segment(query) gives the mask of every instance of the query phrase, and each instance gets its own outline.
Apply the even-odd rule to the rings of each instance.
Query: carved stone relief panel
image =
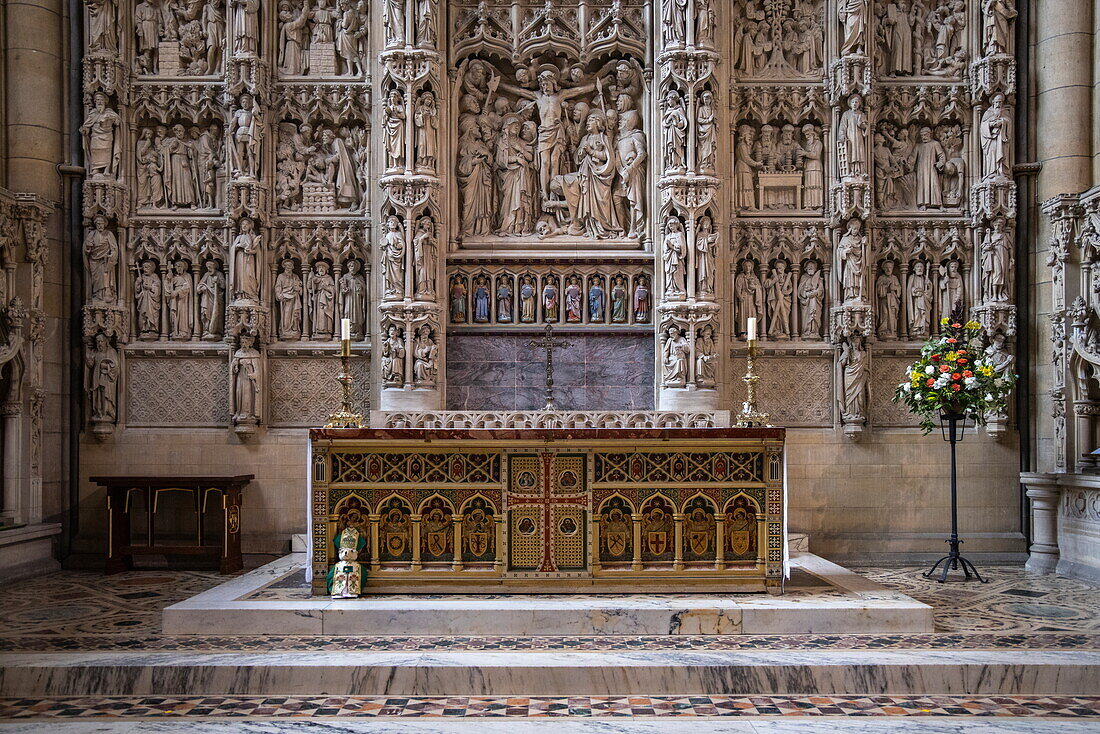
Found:
[[[281,427],[314,426],[323,425],[334,408],[341,400],[341,389],[336,377],[340,370],[339,362],[331,357],[280,356],[269,358],[270,424]],[[369,359],[360,358],[352,360],[352,373],[354,378],[353,406],[356,411],[365,412],[369,409],[370,368]]]
[[[206,356],[144,356],[131,352],[127,359],[126,389],[127,403],[126,422],[134,426],[200,426],[223,427],[229,423],[229,365],[224,351]]]
[[[918,423],[903,403],[896,403],[892,400],[897,384],[903,380],[906,370],[917,356],[913,354],[898,356],[877,353],[874,358],[874,368],[871,379],[869,417],[870,423],[877,426],[912,426]]]
[[[177,76],[216,76],[222,73],[226,38],[226,4],[220,0],[205,2],[158,2],[154,0],[139,0],[133,10],[133,70],[136,75]],[[113,4],[110,0],[103,4]]]
[[[817,350],[809,355],[797,356],[762,356],[757,359],[756,374],[763,376],[757,385],[757,404],[761,410],[770,414],[773,424],[790,426],[831,426],[833,422],[833,386],[832,359],[828,351]],[[745,385],[739,378],[747,371],[744,354],[735,351],[731,359],[731,404],[738,405],[745,400]]]
[[[463,247],[478,247],[502,238],[535,237],[545,242],[636,243],[646,236],[647,176],[651,131],[648,126],[643,26],[639,12],[641,3],[616,3],[610,9],[593,2],[590,7],[535,5],[490,11],[485,4],[456,13],[454,44],[457,132],[455,167],[459,218],[457,236]],[[402,123],[386,121],[394,130],[390,165],[400,164]],[[389,104],[395,111],[404,104],[396,89]]]
[[[585,325],[611,328],[652,323],[652,277],[648,267],[631,264],[618,265],[540,266],[450,266],[448,278],[449,326],[483,326],[503,327],[550,323],[556,326]]]
[[[966,0],[887,0],[877,4],[875,35],[878,52],[876,68],[880,75],[886,78],[934,77],[957,80],[962,77],[968,65],[968,14]]]
[[[732,17],[741,19],[733,30],[730,63],[738,80],[766,79],[779,80],[801,79],[818,80],[822,77],[825,65],[824,36],[821,29],[824,21],[825,3],[819,0],[786,0],[779,2],[760,2],[756,0],[733,0]]]

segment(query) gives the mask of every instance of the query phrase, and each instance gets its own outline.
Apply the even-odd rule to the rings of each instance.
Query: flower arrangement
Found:
[[[1017,380],[1016,374],[998,371],[984,358],[981,324],[972,320],[964,322],[957,316],[941,319],[941,334],[929,338],[921,350],[920,358],[908,368],[908,379],[897,386],[893,401],[906,403],[911,412],[921,417],[920,426],[926,434],[934,429],[941,413],[955,413],[974,419],[977,425],[984,425],[987,413],[1003,413],[1007,408],[1007,399]]]

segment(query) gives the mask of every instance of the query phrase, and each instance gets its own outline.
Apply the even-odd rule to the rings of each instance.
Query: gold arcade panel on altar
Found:
[[[720,429],[586,430],[554,429],[442,430],[420,429],[316,429],[311,432],[312,464],[311,500],[313,592],[325,594],[325,577],[335,558],[335,544],[344,528],[355,526],[368,541],[360,559],[368,570],[366,588],[381,591],[437,589],[539,591],[571,591],[582,585],[620,591],[642,585],[680,591],[711,589],[755,591],[779,584],[783,573],[783,429]]]

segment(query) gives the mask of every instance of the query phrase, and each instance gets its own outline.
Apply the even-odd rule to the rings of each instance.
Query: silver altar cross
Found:
[[[559,339],[555,339],[553,335],[552,324],[547,323],[545,327],[545,335],[539,339],[533,339],[527,342],[528,348],[535,349],[541,348],[545,349],[546,357],[546,403],[542,410],[547,411],[553,411],[557,409],[554,403],[553,394],[553,350],[557,348],[564,348],[570,346],[570,342]]]

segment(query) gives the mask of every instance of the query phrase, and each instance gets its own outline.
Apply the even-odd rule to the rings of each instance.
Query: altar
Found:
[[[310,430],[309,509],[311,540],[307,565],[314,595],[326,595],[326,574],[336,558],[334,542],[345,528],[353,525],[367,541],[359,557],[367,574],[363,593],[443,591],[540,593],[648,590],[659,591],[758,591],[780,587],[785,565],[784,428],[346,428]]]

